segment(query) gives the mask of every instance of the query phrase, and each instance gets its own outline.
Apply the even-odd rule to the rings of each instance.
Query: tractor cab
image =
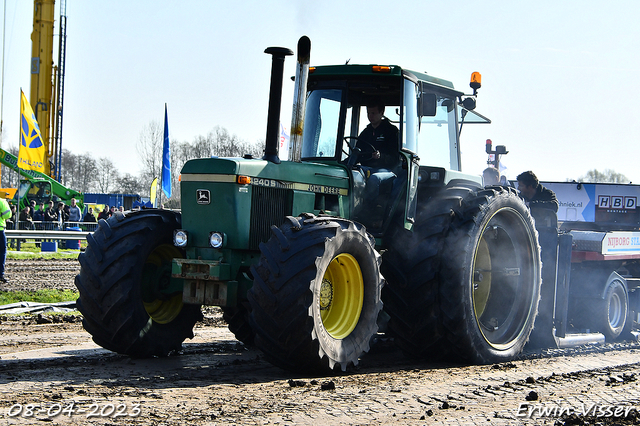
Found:
[[[21,180],[20,185],[11,202],[12,204],[17,205],[20,199],[21,208],[31,203],[31,201],[35,201],[37,206],[42,203],[46,204],[51,200],[52,192],[51,183],[45,180]]]
[[[309,76],[301,154],[302,161],[338,163],[349,169],[352,178],[351,191],[351,217],[366,225],[374,234],[384,232],[391,217],[402,214],[405,228],[410,229],[415,217],[418,185],[424,180],[433,179],[442,183],[445,169],[453,175],[461,170],[459,140],[462,123],[489,123],[489,120],[472,111],[475,106],[475,94],[467,97],[461,92],[454,90],[453,83],[424,74],[405,70],[397,66],[359,65],[314,67],[309,70]],[[364,132],[369,123],[367,108],[377,104],[384,106],[384,120],[398,130],[396,140],[385,140],[383,149]],[[370,160],[378,155],[395,155],[391,162],[387,161],[384,167],[374,167],[381,163]],[[421,177],[421,166],[444,170]]]

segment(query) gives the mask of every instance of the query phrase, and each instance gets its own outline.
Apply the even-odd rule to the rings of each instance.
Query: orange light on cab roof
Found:
[[[244,176],[241,175],[237,176],[237,183],[240,184],[245,185],[250,184],[251,180],[251,178],[247,176]]]
[[[373,72],[384,73],[388,73],[391,71],[391,67],[387,66],[377,66],[377,65],[372,67]]]
[[[477,88],[480,88],[481,86],[481,74],[478,72],[473,72],[471,76],[470,83],[471,87],[477,86]]]

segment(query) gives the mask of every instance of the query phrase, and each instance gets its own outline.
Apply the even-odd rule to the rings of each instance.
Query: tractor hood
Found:
[[[296,216],[305,212],[320,214],[346,215],[349,209],[350,179],[346,169],[336,164],[329,164],[283,161],[279,164],[264,160],[236,158],[208,158],[192,160],[186,163],[181,174],[182,228],[189,233],[190,245],[195,251],[188,257],[199,256],[206,260],[210,232],[223,232],[225,241],[224,249],[257,250],[259,245],[270,237],[272,225],[280,226],[287,216]]]
[[[349,188],[349,179],[346,169],[338,166],[318,163],[300,163],[284,161],[278,164],[263,160],[235,158],[209,158],[192,160],[186,163],[182,170],[181,182],[222,182],[290,189],[305,191],[325,193],[340,193],[346,195]]]

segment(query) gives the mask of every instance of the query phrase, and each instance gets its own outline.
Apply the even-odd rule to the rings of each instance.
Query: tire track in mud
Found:
[[[194,341],[186,340],[182,354],[162,359],[135,360],[112,353],[64,350],[70,357],[47,359],[8,360],[3,354],[0,361],[0,422],[11,424],[40,424],[48,419],[8,417],[7,412],[13,404],[69,402],[106,404],[110,403],[141,404],[144,417],[121,419],[97,418],[94,424],[142,424],[176,426],[186,424],[343,424],[412,425],[435,424],[549,425],[600,424],[638,424],[640,420],[635,409],[640,406],[640,344],[633,343],[548,350],[526,353],[509,363],[481,366],[466,366],[417,362],[406,359],[390,342],[376,347],[361,360],[360,367],[345,375],[318,377],[298,377],[269,365],[258,351],[246,349],[228,333],[217,308],[205,308],[205,322],[196,324]],[[7,326],[7,352],[52,347],[91,339],[78,323],[43,323],[35,316],[17,321],[0,321],[0,330]],[[8,274],[18,289],[59,288],[75,289],[72,281],[79,268],[77,260],[32,259],[7,262]],[[599,416],[598,408],[609,406],[630,409],[626,417]],[[76,416],[65,420],[65,424],[86,424],[86,417]],[[29,342],[26,346],[9,348],[18,342]],[[586,416],[579,411],[589,407],[593,409]]]
[[[75,290],[74,279],[80,270],[80,265],[77,259],[30,258],[28,259],[7,259],[5,266],[5,274],[9,282],[0,284],[0,290],[19,291],[34,291],[42,289]]]

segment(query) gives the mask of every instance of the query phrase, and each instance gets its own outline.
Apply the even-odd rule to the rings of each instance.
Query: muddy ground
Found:
[[[259,352],[243,347],[226,329],[219,310],[211,308],[205,311],[205,320],[196,326],[194,339],[185,342],[183,353],[167,358],[137,360],[111,353],[96,346],[82,328],[79,316],[0,316],[0,424],[200,425],[244,424],[269,425],[328,424],[384,425],[461,424],[487,425],[538,424],[640,424],[636,408],[640,408],[640,345],[632,343],[530,352],[513,362],[483,366],[467,366],[409,361],[397,351],[390,340],[384,340],[363,357],[358,368],[348,374],[324,377],[298,377],[265,363]],[[77,272],[77,261],[30,260],[7,262],[10,283],[2,288],[34,289],[40,287],[73,288],[73,277]]]

